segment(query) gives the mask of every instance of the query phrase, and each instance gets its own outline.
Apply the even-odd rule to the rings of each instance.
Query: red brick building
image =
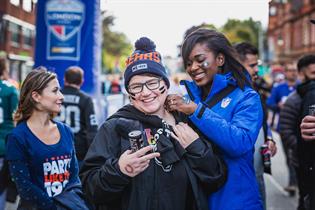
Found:
[[[272,0],[269,4],[269,22],[267,34],[268,38],[269,56],[269,60],[272,62],[279,63],[294,62],[303,55],[310,53],[315,53],[315,25],[310,23],[310,19],[315,19],[315,0]]]
[[[1,56],[5,56],[9,59],[10,67],[10,73],[12,78],[18,81],[21,81],[32,67],[34,62],[33,63],[35,36],[35,9],[37,0],[1,0],[0,9],[0,48]]]

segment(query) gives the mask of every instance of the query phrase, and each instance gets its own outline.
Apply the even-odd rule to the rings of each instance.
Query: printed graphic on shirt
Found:
[[[69,180],[70,176],[69,170],[70,166],[71,159],[71,155],[66,155],[62,156],[59,156],[55,157],[47,158],[43,164],[44,178],[44,186],[50,198],[56,196],[62,192]]]
[[[163,126],[163,128],[159,128],[154,135],[152,135],[152,131],[150,128],[146,128],[145,131],[146,138],[148,142],[148,144],[152,146],[153,149],[151,150],[154,152],[158,152],[157,147],[157,143],[160,137],[160,135],[164,134],[167,138],[170,138],[170,133],[171,133],[169,125],[165,122],[167,121],[162,120]],[[162,168],[164,172],[170,172],[172,169],[172,164],[165,166],[163,166],[161,159],[160,160],[157,156],[156,158],[154,158],[156,164]]]

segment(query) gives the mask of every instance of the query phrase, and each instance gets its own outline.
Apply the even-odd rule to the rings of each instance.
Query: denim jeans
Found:
[[[254,165],[256,177],[259,189],[263,204],[264,209],[266,209],[266,195],[265,184],[263,174],[264,174],[264,170],[262,156],[260,150],[262,144],[264,144],[264,133],[263,128],[261,128],[255,144],[254,161]]]

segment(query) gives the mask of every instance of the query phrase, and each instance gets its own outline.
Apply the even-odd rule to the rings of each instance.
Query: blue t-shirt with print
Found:
[[[34,135],[25,122],[20,122],[8,137],[7,150],[6,157],[9,162],[11,175],[17,186],[18,191],[22,199],[23,199],[37,205],[40,209],[49,209],[53,203],[51,198],[60,194],[68,183],[79,182],[78,175],[78,167],[73,144],[73,135],[71,132],[69,127],[59,122],[55,122],[60,133],[60,139],[57,144],[48,145],[43,142]]]

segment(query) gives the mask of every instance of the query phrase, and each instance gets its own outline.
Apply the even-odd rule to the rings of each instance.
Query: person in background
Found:
[[[130,97],[131,103],[120,109],[101,126],[84,160],[80,173],[85,192],[97,209],[126,210],[208,210],[207,195],[216,190],[224,184],[226,175],[225,166],[222,162],[213,152],[211,145],[199,136],[191,127],[186,124],[178,113],[169,113],[164,106],[170,84],[166,71],[161,62],[161,55],[156,51],[154,42],[145,36],[135,42],[135,51],[127,60],[127,67],[124,74],[125,87]],[[132,147],[130,151],[130,141],[134,142],[136,137],[130,134],[135,132],[139,133],[142,140],[138,148]]]
[[[53,199],[62,193],[68,185],[76,184],[80,184],[78,173],[78,164],[76,159],[73,141],[73,135],[69,127],[62,123],[52,120],[61,110],[63,98],[59,85],[56,74],[48,71],[43,67],[38,67],[27,75],[21,87],[20,98],[17,111],[14,115],[14,119],[18,124],[7,137],[6,158],[8,161],[11,177],[17,187],[21,199],[19,205],[18,209],[46,209],[44,210],[56,209],[56,204]]]
[[[262,103],[262,107],[264,108],[264,113],[263,124],[261,128],[255,145],[254,162],[256,177],[259,185],[259,189],[261,194],[264,205],[264,209],[266,209],[266,195],[265,184],[263,175],[264,171],[264,167],[261,152],[261,148],[263,144],[267,144],[272,156],[276,155],[277,148],[272,136],[271,130],[267,122],[267,113],[266,106],[264,103],[263,99],[261,99]],[[255,88],[257,89],[256,83],[255,83],[258,78],[258,52],[257,48],[250,44],[251,43],[244,42],[233,45],[239,56],[239,58],[242,64],[246,69],[250,75]]]
[[[299,199],[298,210],[305,210],[304,202],[305,190],[305,186],[303,186],[303,176],[301,168],[299,167],[298,150],[298,141],[300,134],[299,130],[300,114],[302,99],[300,95],[296,89],[288,97],[280,112],[279,124],[279,128],[282,141],[285,146],[289,151],[289,158],[290,164],[294,167],[297,177],[297,181],[299,192]],[[315,80],[315,55],[305,55],[298,60],[297,67],[299,73],[304,80],[301,82],[303,83],[296,88],[303,87],[304,82],[306,85],[310,81]]]
[[[9,73],[7,62],[6,58],[0,58],[0,172],[1,170],[0,183],[1,188],[0,191],[0,209],[4,209],[6,200],[6,190],[8,182],[7,175],[4,168],[2,171],[2,167],[4,166],[5,148],[5,141],[6,137],[11,131],[14,127],[13,114],[17,107],[18,103],[18,92],[16,88],[9,82],[7,80]]]
[[[297,85],[299,81],[297,80],[298,76],[298,72],[296,68],[293,64],[286,64],[284,72],[286,81],[273,87],[271,93],[270,97],[267,100],[267,106],[275,112],[273,113],[280,113],[281,108],[282,109],[285,102],[289,94],[293,92],[296,88]],[[290,163],[290,151],[283,142],[287,140],[281,139],[282,141],[282,145],[284,149],[286,158],[286,162],[289,170],[289,181],[288,186],[287,186],[283,189],[288,192],[291,196],[294,196],[296,191],[297,181],[295,172],[294,168]],[[281,132],[279,126],[279,122],[277,125],[277,132]]]
[[[182,46],[181,53],[186,71],[194,81],[183,81],[190,98],[179,95],[169,95],[167,99],[168,111],[178,111],[184,113],[188,116],[190,124],[202,135],[213,144],[228,166],[228,176],[226,184],[217,192],[210,195],[209,200],[209,209],[220,210],[233,210],[237,209],[258,210],[264,209],[258,187],[253,164],[254,145],[261,127],[263,118],[263,112],[259,95],[251,86],[251,81],[246,77],[247,73],[246,69],[239,63],[237,53],[228,40],[223,34],[214,30],[204,29],[199,29],[186,36]]]
[[[70,127],[72,132],[74,133],[76,154],[80,165],[81,162],[84,158],[88,149],[94,138],[96,134],[98,126],[94,109],[92,98],[86,94],[82,91],[80,89],[84,81],[84,72],[80,67],[76,66],[71,66],[65,71],[64,78],[64,87],[61,91],[64,96],[63,105],[62,103],[61,111],[56,119],[66,124]]]

